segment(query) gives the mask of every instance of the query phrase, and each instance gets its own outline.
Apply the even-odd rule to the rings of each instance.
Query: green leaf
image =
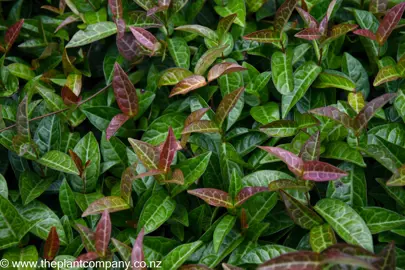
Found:
[[[207,38],[216,41],[218,40],[218,36],[216,32],[207,27],[199,25],[183,25],[176,28],[174,29],[177,30],[188,32],[190,33],[199,35],[205,38]]]
[[[79,172],[74,163],[72,159],[66,154],[59,151],[53,150],[49,152],[48,152],[37,161],[40,164],[55,170],[71,174],[74,174],[79,175]]]
[[[291,50],[287,50],[287,53],[278,52],[274,53],[271,58],[271,63],[272,75],[273,81],[277,90],[278,90],[280,94],[284,95],[288,94],[294,90],[294,81],[292,63],[293,55]]]
[[[265,104],[262,106],[257,106],[253,107],[250,111],[250,113],[254,119],[264,125],[265,125],[274,121],[279,120],[280,116],[279,108],[278,104],[273,102],[268,102],[270,103]]]
[[[106,210],[111,213],[121,211],[127,209],[131,207],[120,197],[114,196],[106,196],[108,197],[103,197],[94,201],[90,204],[88,206],[85,210],[82,215],[82,217],[85,217],[89,215],[93,215],[102,213]]]
[[[235,223],[237,218],[235,216],[229,215],[225,215],[227,216],[224,216],[216,227],[213,236],[214,249],[217,253],[218,251],[220,246],[225,238],[226,235],[230,232],[233,227]]]
[[[178,83],[184,79],[193,75],[193,73],[187,69],[181,68],[169,68],[163,72],[159,80],[158,86],[170,85],[174,85]]]
[[[219,127],[221,127],[226,118],[233,108],[234,108],[242,94],[245,89],[244,87],[241,87],[236,90],[224,96],[216,111],[215,120]]]
[[[2,196],[0,196],[0,228],[2,228],[3,232],[0,237],[0,249],[4,249],[16,245],[23,238],[30,228],[30,224],[26,222],[16,209],[12,203]]]
[[[265,245],[257,247],[247,252],[241,259],[241,264],[261,264],[267,261],[277,257],[283,254],[284,254],[296,251],[295,250],[291,248],[285,246],[277,245],[272,245],[268,244],[270,245]]]
[[[322,157],[326,158],[342,160],[343,161],[351,162],[361,167],[366,167],[366,163],[365,163],[361,154],[358,150],[355,149],[350,147],[347,143],[343,142],[336,142],[338,141],[329,143],[325,146],[326,150],[322,155]]]
[[[235,23],[242,27],[245,27],[246,14],[245,1],[241,0],[229,0],[226,6],[215,6],[214,8],[215,10],[220,16],[225,17],[235,13],[238,15],[235,19]]]
[[[400,89],[398,89],[397,96],[394,102],[394,105],[397,111],[404,121],[405,119],[405,90],[403,86],[402,85]]]
[[[327,198],[319,201],[314,207],[314,208],[332,227],[340,237],[348,243],[361,246],[370,251],[373,251],[373,243],[371,234],[366,224],[359,214],[358,214],[349,206],[345,203],[341,201],[336,199]]]
[[[342,63],[342,72],[349,76],[352,81],[355,82],[356,86],[356,92],[361,92],[365,98],[368,96],[370,91],[370,85],[367,73],[360,61],[348,53],[344,53],[344,55]]]
[[[190,66],[190,49],[186,42],[183,38],[177,37],[168,40],[168,48],[169,52],[175,63],[177,67],[186,69],[188,70]]]
[[[363,169],[357,166],[352,163],[345,163],[339,165],[339,168],[349,173],[349,175],[341,178],[338,180],[329,182],[327,193],[327,197],[330,198],[338,199],[346,203],[352,207],[362,207],[367,205],[367,192],[366,178],[365,173]]]
[[[372,234],[376,234],[382,232],[387,231],[403,226],[405,223],[405,217],[401,215],[396,212],[386,209],[378,207],[363,207],[359,212],[360,216],[363,218],[366,223]]]
[[[22,269],[30,270],[34,270],[37,268],[33,267],[37,262],[39,257],[38,252],[36,247],[32,245],[23,248],[19,248],[15,247],[16,248],[8,249],[3,255],[3,260],[7,260],[10,266],[15,265],[19,263],[24,263],[27,265]]]
[[[0,175],[0,195],[7,199],[8,197],[8,189],[7,182],[3,175],[1,173]]]
[[[393,66],[389,65],[390,66],[385,66],[380,69],[373,83],[374,86],[378,86],[384,83],[399,79],[401,76],[399,72],[396,67],[397,66]]]
[[[28,81],[34,78],[35,77],[35,73],[33,72],[29,66],[19,63],[14,63],[7,66],[7,68],[10,73],[19,78],[21,78]]]
[[[76,205],[73,191],[71,189],[66,179],[63,179],[63,181],[60,187],[59,192],[59,199],[60,205],[64,214],[73,219],[77,218],[78,214],[77,206]]]
[[[175,268],[179,268],[197,249],[204,243],[201,241],[197,241],[190,243],[181,245],[175,248],[163,258],[162,262],[161,267],[164,270],[169,270]]]
[[[26,205],[38,197],[44,192],[47,190],[54,180],[52,177],[44,178],[44,179],[40,177],[36,174],[32,172],[28,171],[27,171],[20,175],[19,184],[20,191],[23,204]]]
[[[99,23],[88,25],[86,29],[78,31],[71,39],[69,43],[66,46],[66,48],[70,48],[83,46],[91,43],[98,40],[103,39],[112,35],[116,33],[117,29],[115,23],[111,22],[99,22]]]
[[[286,95],[283,95],[282,100],[282,118],[285,118],[294,105],[303,97],[308,89],[318,76],[321,72],[322,69],[313,62],[306,62],[297,69],[294,73],[294,90],[290,93]]]
[[[316,88],[328,88],[332,87],[341,89],[349,91],[354,91],[356,88],[356,84],[349,78],[344,74],[336,71],[329,70],[324,72],[320,73],[316,81],[314,82],[313,86]]]
[[[160,227],[163,223],[169,219],[176,207],[176,202],[172,199],[164,192],[160,191],[161,192],[155,192],[148,200],[144,206],[141,215],[139,219],[138,228],[145,228],[145,232],[146,234],[154,231]]]
[[[310,243],[313,251],[320,253],[321,252],[327,248],[337,243],[336,237],[334,232],[332,228],[329,224],[324,224],[317,226],[313,227],[310,231]]]
[[[228,46],[229,45],[222,45],[224,46],[215,47],[207,50],[199,59],[196,64],[194,69],[194,73],[198,75],[203,75],[214,62],[218,57],[220,57]]]
[[[269,136],[278,138],[294,136],[298,131],[298,125],[295,121],[287,120],[277,120],[279,121],[274,121],[262,127],[261,128],[260,130],[265,133]]]

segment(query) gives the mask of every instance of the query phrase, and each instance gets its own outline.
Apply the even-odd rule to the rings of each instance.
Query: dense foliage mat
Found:
[[[132,269],[159,268],[165,269],[405,269],[405,69],[404,0],[365,0],[192,0],[0,0],[0,256],[9,262],[64,261],[133,262]]]

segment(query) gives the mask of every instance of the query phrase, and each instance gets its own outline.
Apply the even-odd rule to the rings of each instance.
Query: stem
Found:
[[[285,53],[285,48],[283,43],[281,39],[280,42],[281,48],[283,53]]]
[[[82,101],[78,103],[74,109],[75,110],[85,103],[89,101],[100,94],[107,90],[111,85],[110,83],[109,85],[108,85],[89,97]],[[63,112],[67,111],[71,109],[72,108],[68,107],[63,109],[49,113],[30,119],[29,122],[36,121],[44,118],[50,116]],[[7,130],[14,128],[16,125],[17,124],[13,124],[0,130],[0,133]]]
[[[322,62],[323,54],[323,50],[321,47],[320,52],[320,54],[318,62],[318,65],[321,66]]]

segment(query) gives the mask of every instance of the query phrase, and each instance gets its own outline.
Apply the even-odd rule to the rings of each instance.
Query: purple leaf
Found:
[[[21,19],[21,20],[12,25],[6,32],[4,40],[6,45],[6,49],[8,52],[16,40],[20,33],[22,27],[24,23],[24,19]]]
[[[324,162],[316,161],[308,161],[304,163],[304,168],[303,179],[306,180],[311,180],[317,182],[336,180],[340,178],[348,175],[348,173],[330,164]]]
[[[159,169],[166,173],[170,168],[170,166],[173,160],[177,150],[178,144],[172,128],[170,126],[169,129],[168,134],[166,140],[163,145],[160,155],[159,164]]]
[[[235,199],[235,206],[239,206],[241,205],[247,200],[254,195],[261,192],[269,191],[267,187],[245,187],[238,193]]]
[[[298,176],[301,176],[304,171],[304,163],[302,159],[296,155],[288,151],[278,147],[260,146],[258,147],[277,157],[283,161],[288,167],[291,172]]]
[[[296,34],[295,33],[295,37],[308,40],[316,40],[322,37],[322,35],[318,29],[313,28],[309,28],[301,31]]]
[[[318,27],[318,23],[315,18],[311,15],[310,14],[310,13],[299,7],[296,7],[297,12],[299,13],[301,17],[304,21],[308,28],[312,28],[317,29]]]
[[[302,147],[299,155],[303,160],[304,161],[319,160],[320,152],[321,141],[320,140],[320,132],[318,131],[312,135],[305,143]]]
[[[77,257],[75,261],[78,262],[84,262],[91,261],[95,260],[99,258],[98,254],[95,252],[89,252],[84,254],[83,254]]]
[[[315,109],[308,111],[313,114],[326,117],[331,119],[341,124],[347,128],[353,128],[353,120],[346,114],[340,111],[336,108],[332,106],[326,106],[328,107],[324,107]]]
[[[233,208],[233,203],[232,205],[231,199],[228,193],[221,190],[210,188],[199,188],[201,189],[188,190],[187,192],[192,195],[199,197],[210,205],[218,207]]]
[[[389,10],[384,17],[384,18],[380,24],[376,34],[376,39],[379,44],[382,45],[384,44],[400,20],[404,12],[405,8],[405,2],[403,2],[398,4]]]
[[[118,63],[114,63],[114,68],[113,85],[115,97],[119,107],[123,113],[131,117],[135,116],[138,112],[138,99],[135,87],[130,80],[125,72]]]
[[[144,229],[145,228],[142,228],[139,233],[134,244],[131,254],[131,258],[132,268],[134,270],[139,270],[145,269],[147,268],[138,267],[134,267],[140,263],[138,262],[144,262],[145,260],[145,258],[143,250]]]
[[[123,33],[122,37],[117,36],[116,44],[119,51],[122,56],[129,61],[133,61],[136,57],[140,56],[140,51],[139,46],[134,36],[130,33]]]
[[[95,239],[95,244],[97,252],[100,256],[104,258],[107,255],[109,242],[111,237],[111,233],[112,227],[110,217],[108,210],[104,210],[104,211],[101,217],[96,228]]]
[[[106,130],[106,139],[108,140],[118,131],[121,126],[125,124],[125,122],[129,120],[131,118],[127,115],[123,114],[119,114],[115,116],[114,116],[110,122]]]
[[[138,27],[130,27],[130,29],[132,33],[136,39],[142,46],[151,51],[152,51],[152,54],[156,51],[157,47],[158,41],[154,36],[153,34],[152,34],[148,31],[142,28]]]
[[[372,31],[365,29],[358,29],[352,32],[355,34],[361,36],[366,37],[372,40],[376,41],[376,36]]]

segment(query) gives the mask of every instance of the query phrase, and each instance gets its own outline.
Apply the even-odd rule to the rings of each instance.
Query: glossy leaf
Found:
[[[129,79],[127,75],[118,63],[114,63],[114,72],[113,83],[114,93],[118,104],[122,112],[127,115],[131,117],[135,116],[139,110],[138,99],[135,88]]]
[[[237,72],[242,71],[247,69],[235,63],[227,62],[223,62],[225,63],[221,63],[214,66],[210,69],[207,76],[208,82],[210,82],[214,80],[223,75],[228,74],[233,72]]]
[[[115,116],[114,116],[106,130],[106,137],[108,141],[118,130],[119,130],[121,126],[125,124],[125,122],[129,120],[131,118],[127,115],[123,114],[119,114]]]
[[[12,46],[18,37],[20,33],[22,27],[24,23],[24,19],[20,20],[11,26],[6,32],[4,40],[6,44],[6,49],[9,50]]]
[[[194,90],[202,87],[206,85],[206,81],[204,77],[199,75],[193,75],[188,77],[187,77],[175,85],[170,94],[170,97],[181,94],[184,95]]]
[[[376,38],[377,42],[381,45],[383,45],[391,34],[395,27],[401,19],[402,15],[405,10],[405,3],[399,3],[388,11],[381,22],[376,34]]]
[[[76,166],[71,158],[66,154],[62,152],[54,150],[53,150],[49,152],[48,152],[37,161],[39,163],[42,165],[58,171],[64,172],[66,173],[79,175],[79,172]]]
[[[334,232],[332,228],[329,224],[325,224],[321,225],[315,226],[311,229],[310,234],[310,243],[313,251],[317,252],[321,252],[327,248],[337,243],[336,237]]]
[[[398,168],[397,173],[396,171],[386,184],[388,185],[386,186],[404,186],[405,184],[405,166],[401,166],[403,167]]]
[[[274,53],[271,58],[272,75],[273,81],[277,89],[280,93],[284,95],[289,93],[293,91],[294,87],[293,69],[292,64],[292,53],[288,49],[286,53],[278,52]]]
[[[158,40],[148,31],[142,28],[138,27],[130,27],[130,29],[132,33],[136,39],[142,46],[151,51],[152,51],[152,55],[157,49]]]
[[[321,38],[322,36],[322,34],[317,30],[319,29],[313,28],[309,28],[301,31],[296,34],[295,33],[295,37],[307,40],[317,40]]]
[[[101,22],[94,24],[90,24],[85,30],[81,30],[79,31],[74,35],[66,46],[66,48],[71,48],[83,46],[91,43],[98,40],[105,38],[114,34],[118,31],[117,30],[115,23],[111,22]]]
[[[104,257],[107,255],[108,247],[111,236],[111,232],[112,228],[111,221],[108,210],[107,209],[103,211],[103,212],[96,228],[95,237],[95,245],[97,252],[100,256],[100,257]]]
[[[99,214],[104,212],[105,210],[109,212],[110,213],[124,210],[129,208],[129,206],[122,198],[114,196],[107,196],[109,197],[104,197],[95,201],[89,205],[87,209],[83,212],[82,217],[85,217],[89,215]]]
[[[251,197],[258,193],[268,191],[268,188],[266,187],[245,187],[238,193],[235,199],[235,206],[239,206],[241,205],[247,200]]]
[[[318,161],[308,161],[304,163],[304,171],[303,176],[302,176],[304,180],[310,180],[318,182],[336,180],[342,177],[347,176],[347,173],[344,171],[327,163]]]
[[[165,141],[161,150],[159,162],[159,169],[164,170],[162,171],[167,172],[170,168],[170,166],[174,158],[175,154],[177,150],[177,141],[175,136],[174,135],[172,128],[170,127],[166,141]]]
[[[272,43],[279,42],[280,40],[279,34],[276,32],[272,30],[269,30],[265,29],[267,30],[262,30],[251,33],[243,37],[246,40],[252,41],[256,41],[262,43]]]
[[[44,258],[47,260],[52,261],[55,257],[58,251],[60,244],[59,238],[56,229],[56,227],[52,227],[50,231],[47,239],[44,246]]]
[[[302,175],[304,172],[304,163],[302,159],[294,154],[290,152],[278,147],[274,147],[260,146],[261,149],[264,150],[280,159],[287,165],[291,172],[298,176]]]
[[[222,100],[217,109],[215,117],[215,120],[219,127],[221,127],[226,118],[232,109],[234,108],[245,89],[244,87],[241,87],[226,95]]]
[[[145,269],[141,267],[138,267],[136,268],[136,263],[139,262],[145,261],[145,257],[143,249],[143,243],[145,231],[143,227],[140,232],[138,234],[133,247],[131,254],[131,263],[135,266],[132,268],[138,269]]]
[[[225,192],[220,190],[209,188],[199,188],[201,189],[190,190],[186,191],[190,194],[196,196],[200,198],[212,206],[229,208],[233,208],[233,205],[230,196]]]
[[[295,135],[298,131],[298,125],[296,122],[289,120],[278,120],[266,125],[261,128],[261,131],[272,137],[287,137]]]
[[[374,86],[378,86],[384,83],[399,79],[401,76],[396,67],[397,66],[385,66],[380,69],[373,83]]]
[[[280,33],[283,31],[284,27],[288,21],[297,4],[298,0],[287,0],[278,8],[275,16],[274,29]]]
[[[223,54],[228,45],[222,45],[224,46],[215,47],[208,50],[203,54],[197,62],[194,69],[194,73],[198,75],[204,75],[204,74],[215,60]]]
[[[310,161],[319,160],[321,143],[320,133],[319,131],[315,133],[305,142],[305,143],[302,147],[299,155],[302,159],[305,163],[305,161]]]

